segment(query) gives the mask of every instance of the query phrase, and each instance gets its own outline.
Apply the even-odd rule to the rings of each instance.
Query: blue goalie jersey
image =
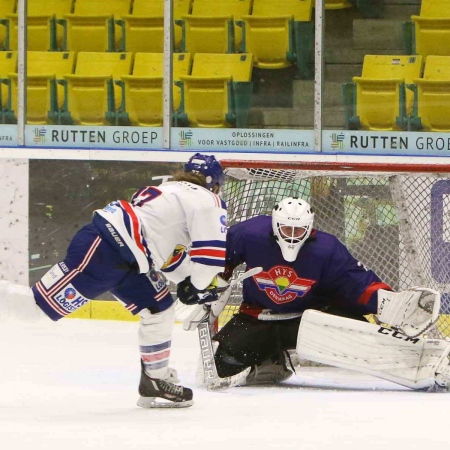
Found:
[[[264,310],[277,314],[301,312],[307,309],[321,309],[327,306],[349,307],[357,314],[369,314],[377,312],[377,289],[392,290],[373,271],[368,269],[353,257],[345,246],[333,235],[315,229],[301,248],[295,262],[286,262],[272,232],[272,218],[268,216],[258,216],[229,227],[227,238],[227,271],[243,263],[249,268],[263,266],[263,272],[243,281],[243,301],[240,312],[257,317]]]

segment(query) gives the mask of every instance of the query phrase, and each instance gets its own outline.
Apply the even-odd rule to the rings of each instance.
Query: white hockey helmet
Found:
[[[314,214],[309,203],[301,199],[294,197],[290,197],[282,200],[275,206],[272,212],[272,224],[273,232],[282,252],[283,258],[287,261],[291,262],[295,260],[301,247],[310,235],[313,227]]]

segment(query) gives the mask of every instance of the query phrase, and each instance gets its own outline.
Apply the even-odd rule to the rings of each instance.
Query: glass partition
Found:
[[[450,141],[445,134],[450,130],[447,107],[450,59],[449,2],[425,0],[236,0],[1,0],[0,5],[0,60],[1,116],[3,144],[14,147],[23,130],[14,126],[23,117],[26,147],[97,149],[211,151],[278,153],[286,154],[325,153],[428,155],[439,156],[450,149]],[[313,60],[321,56],[323,64],[322,78]],[[321,146],[314,143],[315,132],[323,131]],[[18,48],[26,36],[26,59]],[[25,92],[25,108],[21,111],[20,92]],[[324,7],[322,20],[315,3]],[[20,89],[22,75],[27,87]]]

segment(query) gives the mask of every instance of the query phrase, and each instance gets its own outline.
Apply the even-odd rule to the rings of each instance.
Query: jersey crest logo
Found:
[[[187,253],[187,247],[181,244],[177,244],[174,250],[167,260],[160,269],[164,271],[169,272],[174,271],[178,267],[179,267],[185,258]]]
[[[317,281],[298,277],[296,273],[292,268],[284,266],[274,266],[268,272],[264,271],[258,274],[253,277],[259,289],[266,292],[269,298],[277,304],[287,303],[293,301],[298,297],[303,297]]]

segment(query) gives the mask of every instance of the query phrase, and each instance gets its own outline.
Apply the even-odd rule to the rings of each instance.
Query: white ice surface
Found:
[[[139,360],[136,323],[66,319],[58,323],[42,323],[35,325],[0,323],[0,450],[73,450],[94,449],[117,450],[160,450],[169,449],[192,450],[289,449],[310,450],[410,450],[415,449],[450,450],[450,394],[414,392],[371,377],[331,368],[303,368],[286,384],[274,387],[259,388],[251,387],[234,388],[224,392],[212,393],[195,385],[198,352],[196,332],[185,332],[177,325],[173,338],[171,365],[177,369],[182,383],[194,389],[194,407],[166,410],[145,410],[136,406],[139,374]]]

